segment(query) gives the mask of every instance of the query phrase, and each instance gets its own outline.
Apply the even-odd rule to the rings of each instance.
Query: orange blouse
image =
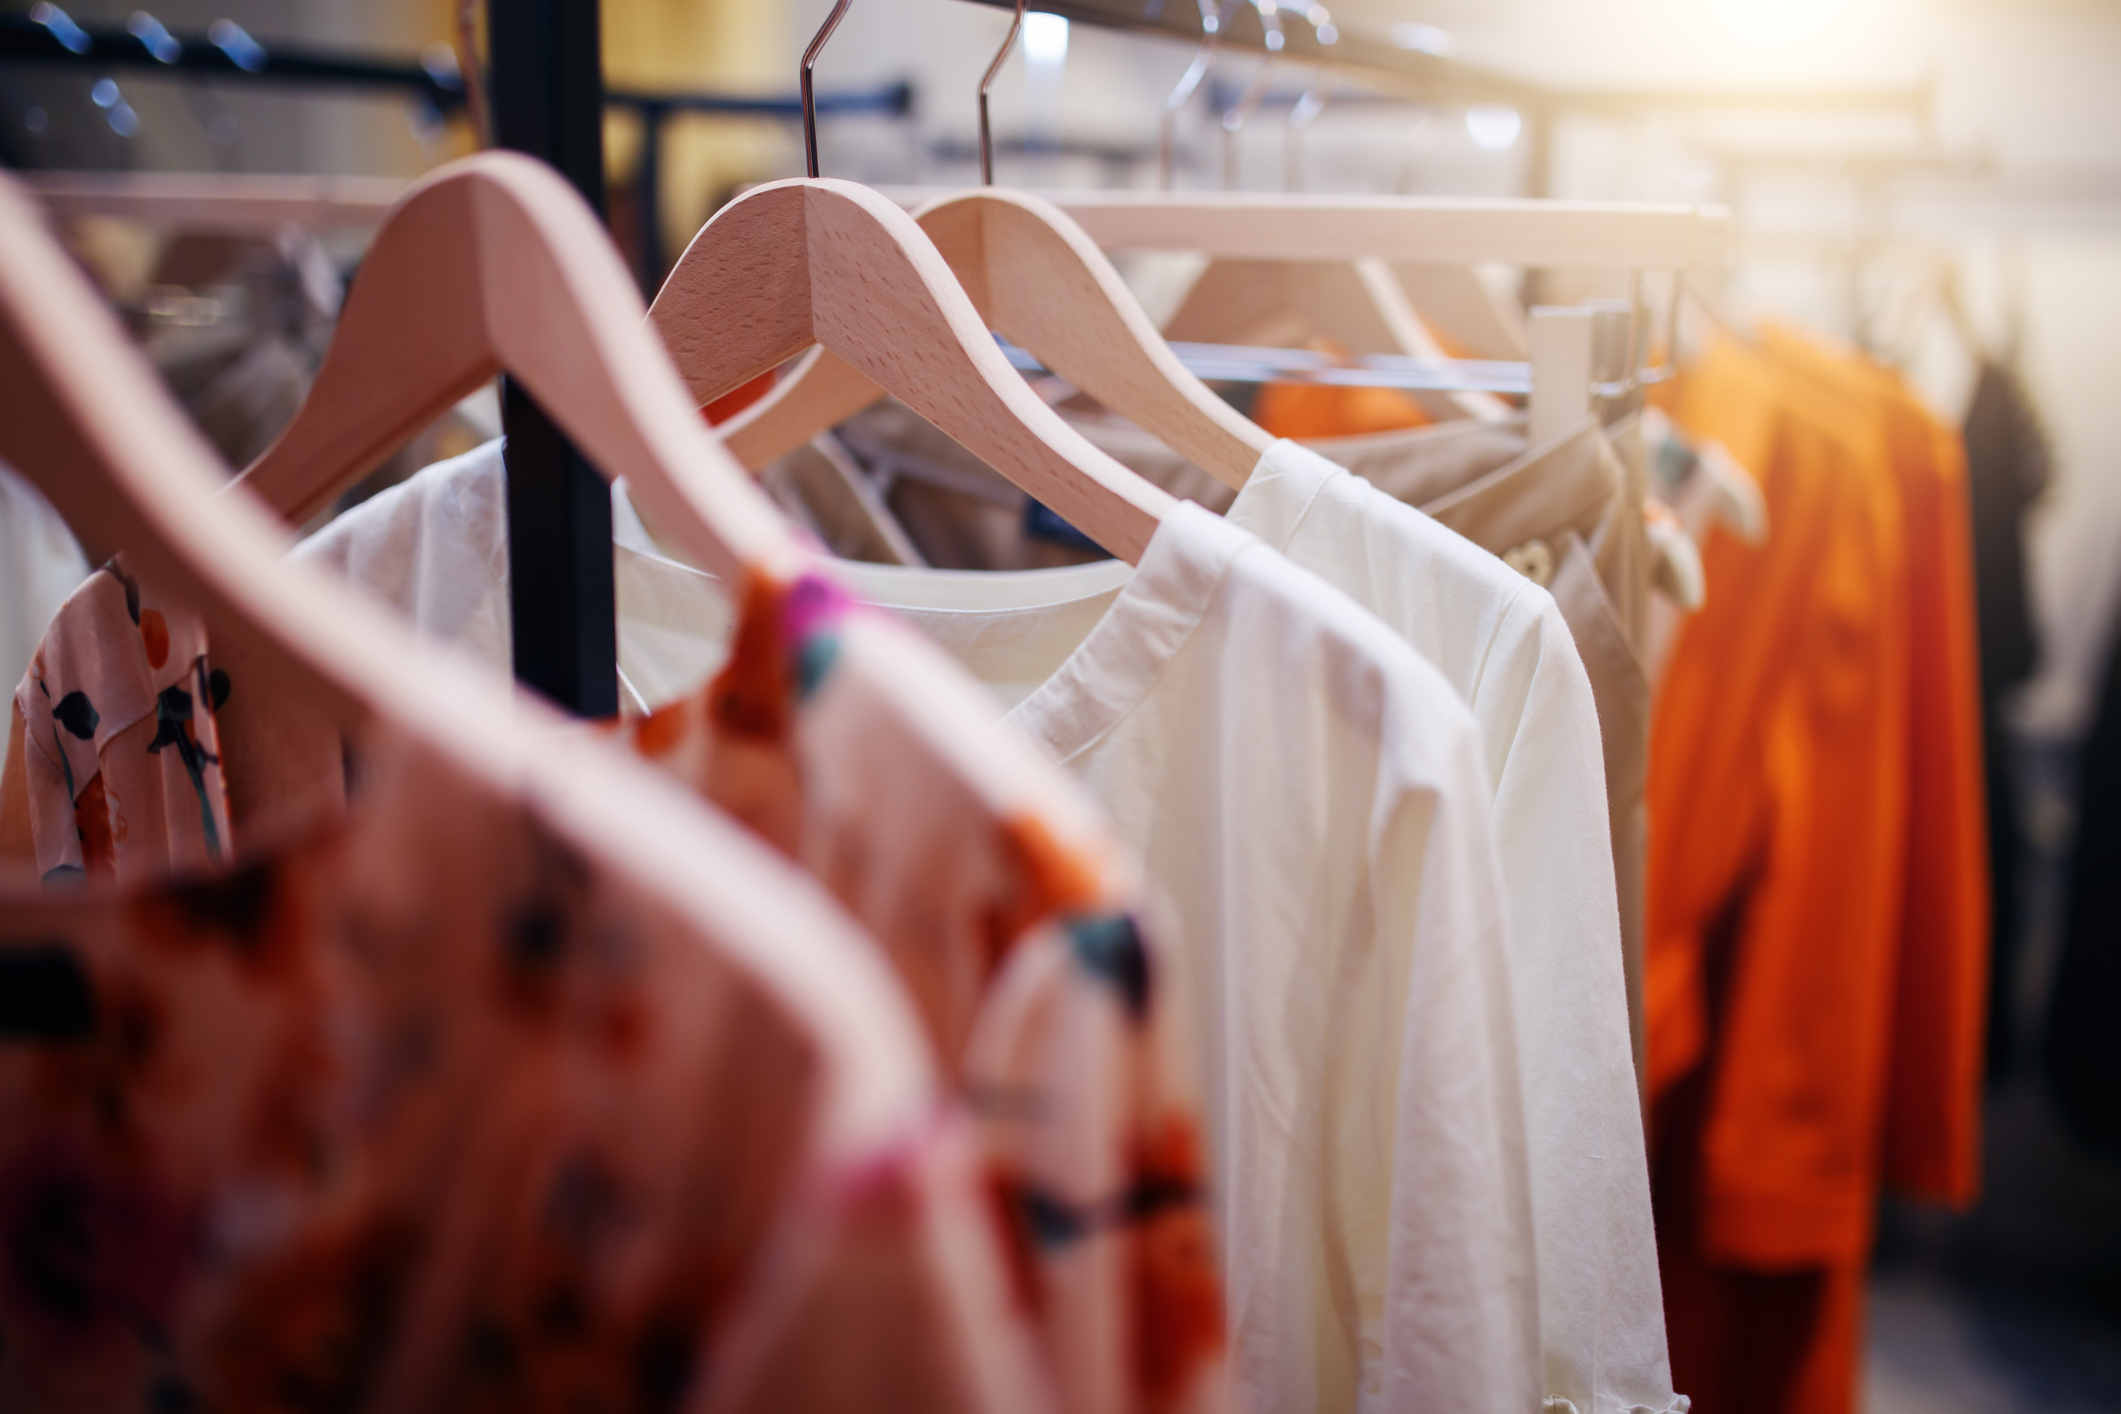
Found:
[[[1825,415],[1793,373],[1758,352],[1722,344],[1674,389],[1672,416],[1696,437],[1717,440],[1761,478],[1773,529],[1769,544],[1755,548],[1718,533],[1707,544],[1708,603],[1682,628],[1654,710],[1649,792],[1652,827],[1646,981],[1653,1099],[1700,1070],[1707,1090],[1696,1155],[1695,1232],[1681,1235],[1706,1260],[1769,1271],[1856,1261],[1869,1249],[1900,1006],[1900,959],[1909,832],[1910,639],[1906,525],[1883,439],[1862,422]]]

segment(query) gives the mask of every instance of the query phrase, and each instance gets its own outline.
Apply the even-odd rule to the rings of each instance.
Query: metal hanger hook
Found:
[[[1339,76],[1335,68],[1328,65],[1320,68],[1312,84],[1292,108],[1288,121],[1285,142],[1284,189],[1294,191],[1302,189],[1302,139],[1306,131],[1326,107]]]
[[[1272,0],[1250,0],[1259,15],[1266,40],[1266,52],[1249,86],[1236,104],[1221,116],[1224,135],[1224,158],[1223,185],[1226,190],[1236,190],[1241,185],[1239,138],[1242,129],[1264,98],[1276,58],[1284,45],[1278,5]]]
[[[820,177],[813,71],[816,60],[849,9],[852,0],[836,0],[834,7],[810,43],[804,54],[799,75],[799,85],[804,129],[807,176],[812,179]]]
[[[1229,8],[1241,0],[1198,0],[1204,37],[1192,60],[1165,101],[1160,118],[1158,152],[1158,186],[1160,190],[1171,190],[1174,182],[1175,127],[1178,113],[1191,98],[1206,74],[1220,38],[1223,20]]]
[[[989,109],[989,91],[1002,66],[1015,46],[1024,21],[1026,0],[1017,0],[1013,20],[1003,43],[985,72],[978,90],[979,151],[982,186],[993,186],[993,149]]]

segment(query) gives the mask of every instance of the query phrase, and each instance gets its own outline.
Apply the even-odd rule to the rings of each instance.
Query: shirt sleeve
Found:
[[[1545,1397],[1565,1401],[1581,1414],[1673,1405],[1642,1117],[1630,1036],[1598,717],[1586,671],[1551,598],[1531,591],[1505,620],[1481,691],[1518,698],[1515,726],[1495,789],[1493,818],[1508,901],[1534,1221]],[[1513,715],[1490,710],[1481,719],[1494,722]]]
[[[1384,1300],[1360,1405],[1363,1409],[1518,1412],[1540,1406],[1535,1254],[1511,988],[1508,922],[1477,731],[1468,717],[1429,713],[1419,723],[1424,764],[1406,761],[1412,744],[1388,736],[1369,838],[1370,908],[1383,939],[1408,938],[1404,979],[1394,979],[1394,996],[1403,999],[1397,1099],[1391,1119],[1392,1175]]]

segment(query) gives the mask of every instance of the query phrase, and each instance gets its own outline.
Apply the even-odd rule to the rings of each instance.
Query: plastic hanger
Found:
[[[491,150],[449,163],[410,188],[379,230],[351,287],[316,381],[286,430],[237,481],[298,524],[311,516],[454,403],[504,370],[517,379],[606,477],[626,476],[635,498],[686,551],[732,586],[751,572],[795,573],[808,556],[792,528],[753,483],[733,466],[698,417],[666,358],[641,326],[641,298],[586,204],[550,168],[518,154]]]
[[[1093,446],[1042,401],[1010,365],[936,246],[907,213],[868,187],[816,177],[815,114],[809,103],[811,67],[850,3],[840,0],[805,54],[802,76],[811,178],[756,187],[718,212],[688,246],[649,310],[699,406],[818,343],[895,396],[1113,554],[1135,563],[1175,499]]]
[[[1073,222],[1042,198],[992,187],[992,137],[987,108],[987,91],[1016,39],[1014,24],[982,81],[979,94],[982,188],[934,200],[914,215],[978,310],[986,326],[1038,356],[1045,367],[1145,429],[1231,487],[1240,487],[1274,439],[1206,387],[1172,352],[1107,258]],[[828,352],[807,360],[768,395],[722,428],[726,445],[748,466],[759,469],[883,396],[883,390]]]

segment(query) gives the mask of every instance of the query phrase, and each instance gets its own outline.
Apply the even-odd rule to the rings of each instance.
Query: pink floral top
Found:
[[[827,579],[808,575],[787,583],[755,582],[744,602],[730,659],[714,683],[660,711],[615,727],[639,753],[720,806],[824,883],[889,957],[978,1121],[987,1182],[1010,1235],[1014,1289],[1000,1304],[1030,1310],[1046,1377],[1066,1414],[1139,1414],[1222,1409],[1226,1403],[1222,1298],[1207,1196],[1200,1102],[1167,958],[1131,907],[1136,889],[1101,820],[1073,783],[1029,754],[989,774],[1020,785],[1011,798],[984,798],[951,763],[968,750],[1014,750],[991,723],[992,709],[933,646],[887,616],[852,605]],[[122,645],[106,607],[83,592],[47,634],[47,659],[76,634]],[[65,782],[51,771],[30,775],[31,815],[58,817]],[[309,797],[316,782],[239,780],[246,800]],[[120,860],[143,843],[137,824],[116,850]],[[925,656],[936,662],[931,673],[897,671]],[[9,801],[0,799],[0,840],[6,839]],[[124,654],[106,646],[99,671]],[[26,755],[27,727],[11,748]],[[198,722],[213,726],[210,698]]]
[[[781,585],[755,581],[741,608],[729,661],[709,688],[620,727],[641,754],[673,771],[811,870],[865,923],[908,984],[947,1063],[954,1063],[985,1129],[997,1177],[1021,1245],[1023,1280],[1068,1411],[1211,1410],[1225,1405],[1223,1317],[1198,1102],[1166,957],[1127,906],[1133,885],[1113,856],[1103,826],[1060,773],[1027,772],[1023,799],[977,799],[947,767],[941,750],[959,710],[991,718],[985,701],[917,703],[891,711],[892,674],[847,670],[847,662],[903,660],[941,651],[816,575]]]
[[[206,663],[206,634],[193,613],[156,600],[115,559],[90,576],[59,610],[68,630],[46,634],[13,698],[22,733],[21,762],[27,779],[28,823],[41,876],[51,883],[91,875],[143,881],[216,869],[229,858],[230,826],[213,708],[227,692],[227,680]]]
[[[583,788],[641,793],[643,780],[590,741],[525,765],[522,800],[501,798],[421,743],[389,738],[369,745],[364,788],[348,816],[290,847],[201,881],[119,892],[100,884],[4,897],[0,927],[0,1408],[48,1410],[1042,1410],[1046,1382],[1013,1309],[977,1143],[938,1097],[917,1028],[851,923],[794,871],[703,813],[697,846],[734,862],[759,896],[718,914],[625,862],[625,839],[554,813]],[[803,949],[837,995],[838,1016],[769,965],[775,949]]]

